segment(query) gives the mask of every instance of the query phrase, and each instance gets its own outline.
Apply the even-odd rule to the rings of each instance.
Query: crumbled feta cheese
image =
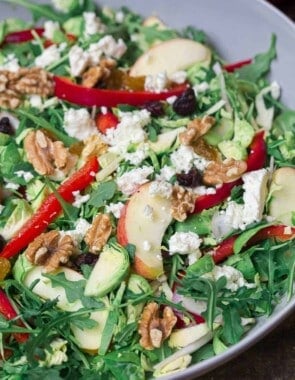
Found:
[[[81,206],[89,200],[90,196],[89,194],[83,195],[81,195],[79,190],[75,191],[72,192],[72,193],[74,197],[74,202],[72,203],[74,207],[80,208]]]
[[[88,52],[83,50],[82,48],[76,45],[75,45],[70,49],[69,53],[69,56],[70,72],[72,76],[80,76],[85,70],[89,65],[90,61],[90,56]]]
[[[118,11],[117,13],[116,11],[115,17],[115,21],[118,23],[122,23],[124,20],[124,16],[125,18],[124,12],[120,11]]]
[[[150,122],[150,114],[146,109],[138,111],[122,113],[120,113],[119,116],[121,120],[117,127],[108,129],[104,137],[105,142],[111,146],[110,151],[115,153],[124,155],[127,151],[129,145],[133,143],[134,144],[138,144],[142,142],[146,139],[146,133],[143,128],[145,126]]]
[[[139,146],[136,151],[132,153],[128,153],[124,154],[124,159],[132,164],[137,166],[138,165],[148,156],[149,145],[145,143]]]
[[[57,338],[49,345],[50,347],[49,349],[45,349],[45,359],[43,360],[39,360],[39,363],[40,367],[50,367],[60,365],[65,362],[67,362],[68,358],[66,353],[67,349],[67,341],[59,338]]]
[[[103,106],[100,108],[101,113],[104,115],[106,115],[108,111],[107,107]]]
[[[249,284],[244,278],[242,273],[236,269],[230,266],[224,265],[222,266],[215,266],[212,272],[211,273],[216,282],[220,277],[226,277],[227,282],[225,287],[230,290],[233,291],[237,291],[239,288],[244,286],[250,288],[254,286],[255,288],[255,284]]]
[[[174,103],[177,98],[177,96],[173,95],[175,96],[171,96],[166,99],[167,103],[171,105]]]
[[[111,35],[107,35],[102,38],[96,43],[91,44],[88,51],[92,65],[98,65],[100,58],[104,53],[105,57],[118,59],[123,56],[127,49],[126,45],[122,39],[115,40]]]
[[[126,206],[121,202],[117,202],[119,203],[110,203],[110,204],[106,206],[106,211],[107,213],[111,213],[113,214],[115,218],[119,219],[123,210],[123,208]]]
[[[219,212],[215,213],[212,219],[211,225],[213,234],[216,239],[220,239],[229,233],[234,229],[244,229],[245,227],[243,220],[243,204],[237,204],[236,202],[230,201],[227,206],[226,210]]]
[[[98,132],[94,122],[91,118],[89,112],[85,108],[77,109],[71,108],[65,111],[64,118],[64,123],[63,127],[69,136],[77,138],[79,140],[84,140],[93,135],[98,134]]]
[[[193,253],[197,254],[197,258],[201,257],[201,253],[199,250],[200,245],[202,241],[196,233],[190,232],[176,232],[175,234],[171,236],[168,243],[169,243],[169,252],[171,255],[175,253],[182,254],[193,254]]]
[[[41,109],[43,108],[42,99],[40,95],[31,95],[29,99],[29,100],[31,107],[38,108],[36,109]]]
[[[148,219],[151,220],[153,219],[154,210],[151,206],[147,204],[144,208],[143,211],[144,216]]]
[[[200,186],[198,186],[192,189],[193,193],[200,195],[212,195],[216,193],[216,188],[212,187]]]
[[[151,246],[152,247],[150,242],[146,240],[144,241],[143,242],[143,250],[147,252],[149,252],[151,250]]]
[[[43,51],[40,55],[35,58],[35,65],[38,67],[44,68],[57,61],[60,59],[60,52],[57,46],[57,45],[54,44],[43,50]]]
[[[243,217],[243,222],[247,225],[253,222],[258,222],[262,219],[263,211],[266,199],[267,193],[267,183],[269,176],[268,172],[265,168],[258,170],[246,173],[242,177],[244,183],[243,185],[244,193],[243,198],[244,202]]]
[[[173,167],[165,165],[162,169],[161,167],[160,173],[156,177],[157,180],[160,180],[169,181],[176,173],[175,169]]]
[[[98,18],[94,12],[84,12],[83,15],[85,26],[84,32],[86,36],[91,36],[100,32],[104,32],[105,31],[105,27],[102,23],[99,17]]]
[[[11,190],[18,190],[18,189],[20,185],[15,183],[10,182],[6,182],[5,184],[5,188]]]
[[[172,186],[169,182],[163,181],[153,181],[150,185],[149,190],[149,194],[153,196],[158,196],[169,199],[172,193]]]
[[[60,231],[61,236],[67,235],[71,236],[71,237],[76,245],[77,245],[82,242],[88,230],[91,226],[91,224],[87,222],[88,221],[80,217],[75,223],[75,228],[74,230]]]
[[[126,195],[130,195],[134,193],[138,188],[141,185],[149,181],[147,178],[150,174],[152,174],[154,170],[153,167],[144,166],[141,168],[137,168],[125,173],[121,176],[117,178],[117,184],[121,192]]]
[[[187,78],[187,74],[186,71],[178,71],[169,75],[169,80],[170,80],[175,83],[180,84],[181,84],[185,82]]]
[[[165,72],[161,72],[155,75],[147,75],[145,79],[144,88],[147,91],[158,93],[162,92],[167,88],[168,82],[168,78],[166,73]]]
[[[25,171],[21,170],[19,170],[14,173],[18,178],[23,177],[25,181],[25,182],[29,182],[30,180],[34,178],[33,174],[30,172]]]
[[[198,94],[206,91],[209,89],[209,84],[206,82],[201,82],[201,83],[194,85],[193,88],[194,91],[196,96],[198,96]]]
[[[194,152],[193,148],[189,146],[181,145],[177,150],[172,153],[170,157],[172,164],[176,170],[177,173],[183,172],[188,173],[193,166],[194,166],[201,171],[205,169],[209,162],[204,158],[198,155]]]
[[[20,68],[18,60],[15,55],[16,54],[8,54],[4,59],[3,63],[4,64],[0,65],[0,70],[6,70],[12,72],[17,72],[19,69]]]
[[[44,28],[43,37],[48,38],[46,39],[52,40],[54,37],[55,32],[59,30],[60,29],[59,24],[58,22],[54,22],[54,21],[49,20],[44,23]]]

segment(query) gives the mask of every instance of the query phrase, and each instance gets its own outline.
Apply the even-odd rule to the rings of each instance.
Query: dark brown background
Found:
[[[253,347],[235,359],[206,375],[199,378],[201,380],[291,380],[295,380],[295,315],[292,315],[269,335]],[[295,21],[295,0],[273,0],[272,2],[286,14]],[[289,54],[295,54],[295,43],[294,50]]]

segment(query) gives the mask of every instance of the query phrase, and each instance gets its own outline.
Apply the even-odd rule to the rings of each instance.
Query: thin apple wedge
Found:
[[[272,196],[269,207],[269,214],[277,220],[282,223],[286,225],[292,226],[292,214],[295,210],[295,169],[290,167],[284,167],[276,170],[273,174],[270,192]]]
[[[160,72],[166,72],[168,75],[187,68],[198,62],[210,62],[211,58],[211,52],[209,48],[197,42],[187,39],[178,38],[160,43],[152,47],[141,56],[138,59],[131,68],[130,73],[131,76],[137,76],[154,75]]]
[[[164,234],[172,219],[170,211],[171,205],[171,200],[160,196],[151,195],[149,191],[152,181],[140,187],[138,191],[132,195],[119,220],[117,232],[117,239],[121,245],[132,244],[136,246],[134,265],[134,269],[136,273],[148,279],[155,279],[163,273],[163,265],[161,253],[161,245]],[[150,215],[147,215],[147,209],[150,210]]]

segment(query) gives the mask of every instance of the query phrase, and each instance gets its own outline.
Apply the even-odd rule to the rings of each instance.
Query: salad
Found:
[[[32,12],[34,23],[13,18],[0,21],[0,367],[1,379],[125,379],[138,380],[172,374],[220,353],[241,340],[261,317],[268,317],[282,298],[292,298],[295,267],[294,243],[295,231],[295,144],[294,135],[295,113],[280,102],[280,85],[267,79],[271,64],[276,57],[276,37],[271,35],[269,48],[246,61],[228,64],[208,45],[205,32],[190,26],[180,31],[171,28],[155,16],[144,18],[124,7],[116,11],[87,0],[53,0],[51,4],[41,5],[25,0],[8,0],[12,4],[24,6]]]

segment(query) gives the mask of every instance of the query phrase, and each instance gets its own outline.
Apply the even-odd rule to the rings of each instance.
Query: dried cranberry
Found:
[[[150,101],[152,102],[148,102],[143,105],[143,108],[147,110],[151,113],[151,116],[156,117],[163,116],[165,113],[164,106],[163,108],[163,103],[162,103],[158,101]]]
[[[94,254],[90,253],[83,253],[75,257],[73,264],[78,268],[76,269],[80,270],[82,265],[87,265],[94,266],[98,259],[98,256]]]
[[[176,175],[179,185],[184,186],[191,187],[193,188],[202,184],[202,176],[199,171],[195,168],[193,168],[187,173],[181,173]]]
[[[2,235],[0,235],[0,253],[2,251],[6,244],[6,242]]]
[[[197,105],[196,97],[193,88],[189,88],[186,90],[174,101],[173,106],[173,110],[178,114],[182,116],[185,116],[190,115],[196,111]]]
[[[14,134],[14,130],[12,126],[8,117],[2,117],[0,120],[0,132],[5,134],[12,135]]]

